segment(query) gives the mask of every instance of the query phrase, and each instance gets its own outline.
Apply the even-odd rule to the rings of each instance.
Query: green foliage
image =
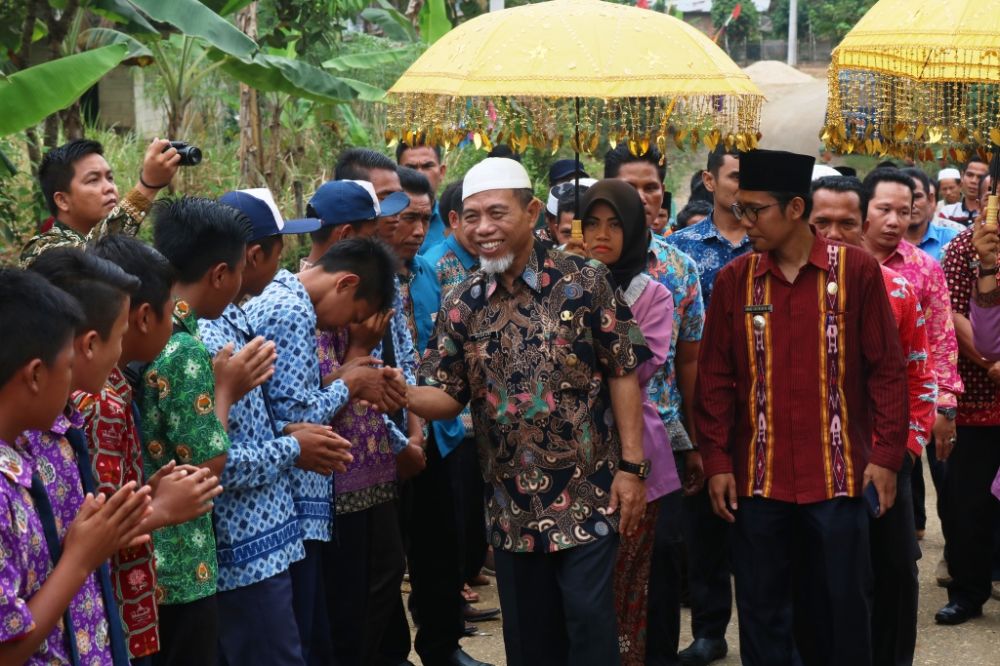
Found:
[[[740,17],[732,21],[726,30],[727,39],[731,42],[741,42],[757,38],[759,34],[759,13],[751,0],[715,0],[712,4],[711,15],[712,22],[716,29],[720,28],[732,12],[736,4],[742,4]]]
[[[426,0],[419,14],[419,20],[421,37],[427,44],[432,44],[453,28],[446,11],[445,0]]]
[[[127,49],[124,44],[116,44],[34,66],[0,79],[0,136],[18,132],[39,122],[52,113],[70,105],[125,57]]]
[[[804,3],[813,32],[817,37],[829,38],[838,41],[844,37],[874,4],[878,0],[824,0],[824,2],[812,3]]]
[[[379,26],[387,38],[402,42],[410,42],[417,41],[418,37],[415,29],[409,19],[399,11],[387,0],[376,0],[378,7],[371,7],[362,11],[361,16],[366,20]]]
[[[259,49],[256,43],[232,24],[196,0],[171,0],[167,3],[160,0],[129,0],[150,17],[158,21],[166,22],[182,31],[186,36],[202,38],[214,47],[227,54],[244,59],[250,59]]]

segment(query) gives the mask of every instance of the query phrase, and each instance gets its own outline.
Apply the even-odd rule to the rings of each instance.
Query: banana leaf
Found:
[[[69,56],[31,67],[8,76],[0,75],[0,137],[18,132],[39,122],[49,115],[69,106],[109,71],[119,64],[127,55],[127,45],[119,43]]]
[[[249,60],[259,51],[258,45],[234,25],[197,0],[129,0],[148,16],[154,20],[168,23],[176,27],[187,36],[201,38],[220,51],[240,59]]]
[[[213,59],[223,58],[221,69],[242,82],[261,91],[286,93],[293,96],[324,103],[335,103],[354,100],[377,101],[382,99],[384,91],[360,81],[334,76],[322,69],[301,61],[275,55],[259,53],[249,62],[216,52],[209,53]]]

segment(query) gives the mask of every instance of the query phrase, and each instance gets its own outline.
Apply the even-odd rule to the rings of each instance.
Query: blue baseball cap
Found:
[[[242,212],[250,219],[251,228],[250,243],[275,235],[300,234],[318,230],[321,225],[318,221],[309,219],[285,221],[277,207],[272,194],[268,188],[255,188],[226,192],[218,201]]]
[[[578,173],[581,178],[585,178],[589,177],[582,163],[574,159],[561,159],[552,164],[549,171],[549,183],[551,184],[569,177]]]
[[[393,193],[379,203],[373,186],[369,181],[351,180],[327,181],[320,186],[311,198],[309,204],[319,217],[314,220],[324,226],[333,226],[376,219],[382,217],[397,215],[409,205],[409,197],[403,192]]]

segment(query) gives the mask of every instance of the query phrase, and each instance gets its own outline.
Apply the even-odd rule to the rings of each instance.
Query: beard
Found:
[[[499,258],[480,258],[480,265],[481,269],[488,274],[495,275],[506,272],[512,265],[514,260],[514,256],[512,253]]]

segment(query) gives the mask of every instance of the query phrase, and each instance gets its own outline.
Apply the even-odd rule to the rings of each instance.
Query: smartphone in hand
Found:
[[[863,496],[870,514],[874,518],[878,518],[880,513],[880,505],[878,493],[873,483],[868,483],[863,490]]]

